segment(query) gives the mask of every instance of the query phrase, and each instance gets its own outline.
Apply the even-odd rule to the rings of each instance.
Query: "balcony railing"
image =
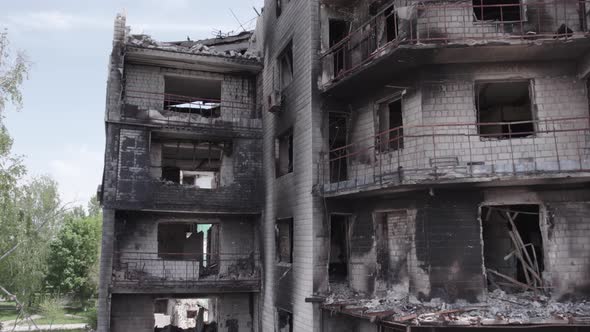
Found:
[[[326,195],[342,194],[409,184],[430,184],[447,181],[479,181],[510,177],[542,177],[590,172],[590,118],[585,117],[513,122],[479,123],[446,123],[397,127],[344,146],[334,148],[321,158],[319,171],[321,192]]]
[[[556,40],[567,40],[586,35],[589,4],[583,0],[521,1],[516,4],[495,4],[491,5],[479,4],[475,1],[454,2],[450,1],[426,0],[402,7],[393,7],[394,1],[347,36],[329,48],[321,57],[324,70],[327,76],[323,80],[327,84],[340,80],[358,70],[364,65],[385,54],[389,50],[405,45],[444,44],[473,44],[497,41],[512,43],[533,43],[543,39]]]
[[[116,252],[114,261],[112,282],[114,287],[121,288],[175,288],[196,289],[200,287],[215,288],[222,287],[240,289],[240,287],[255,290],[259,289],[260,273],[260,264],[258,255],[254,253],[246,254],[206,254],[127,252]]]
[[[254,101],[206,99],[167,93],[160,93],[147,91],[125,90],[125,106],[122,111],[122,119],[126,121],[166,125],[176,125],[202,127],[218,127],[230,129],[251,130],[261,130],[261,114],[256,109]]]

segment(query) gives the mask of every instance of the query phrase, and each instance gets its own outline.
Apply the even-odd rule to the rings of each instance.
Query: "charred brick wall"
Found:
[[[294,331],[316,331],[319,327],[315,322],[317,314],[313,309],[313,304],[305,302],[305,298],[313,294],[314,254],[313,240],[314,206],[312,192],[314,170],[313,143],[313,129],[317,124],[312,119],[312,88],[314,80],[311,74],[313,60],[317,54],[313,48],[315,35],[312,34],[312,28],[317,22],[317,1],[282,1],[266,0],[264,14],[264,64],[262,88],[264,101],[279,88],[279,67],[278,57],[288,44],[292,41],[293,61],[293,80],[285,89],[281,112],[277,114],[269,113],[267,103],[263,109],[263,176],[265,180],[265,190],[263,232],[265,253],[264,262],[265,269],[263,304],[262,331],[272,331],[276,329],[276,307],[292,312]],[[276,258],[276,238],[275,225],[278,218],[293,218],[293,262],[288,266],[278,266]],[[277,178],[275,170],[274,138],[293,128],[293,172]],[[276,3],[282,3],[281,15],[277,17]]]
[[[252,139],[241,139],[237,138],[232,140],[232,158],[228,158],[232,163],[231,167],[233,179],[232,183],[216,189],[204,189],[163,182],[150,176],[150,131],[142,128],[125,127],[118,130],[112,129],[112,142],[117,145],[116,154],[114,150],[112,155],[116,155],[116,171],[108,170],[113,175],[117,177],[108,180],[106,190],[111,194],[105,197],[105,206],[121,209],[148,209],[171,210],[217,212],[257,212],[259,208],[259,191],[261,187],[259,183],[260,170],[262,166],[260,140]],[[118,145],[114,142],[118,138]],[[115,165],[114,161],[110,166]]]
[[[356,219],[351,229],[350,251],[351,249],[349,285],[355,290],[369,294],[379,294],[393,288],[398,291],[406,290],[417,297],[426,300],[437,297],[451,302],[460,299],[475,301],[481,298],[483,292],[482,263],[480,233],[480,226],[478,220],[478,205],[482,199],[482,193],[473,192],[435,191],[434,197],[424,193],[418,193],[407,196],[388,199],[360,199],[353,202],[343,200],[331,206],[331,211],[343,211],[342,205],[352,205]]]
[[[429,293],[424,293],[420,290],[416,289],[418,296],[426,299],[435,298],[440,298],[447,301],[453,301],[457,299],[465,299],[469,301],[475,301],[483,295],[482,260],[481,252],[480,229],[478,218],[478,203],[482,200],[482,196],[476,192],[457,192],[435,191],[434,196],[428,198],[423,210],[418,210],[417,214],[415,235],[417,258],[427,266],[426,270],[429,271],[430,287]]]

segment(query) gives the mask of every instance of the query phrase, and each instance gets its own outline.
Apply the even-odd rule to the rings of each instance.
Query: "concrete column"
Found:
[[[103,222],[101,250],[100,265],[100,277],[98,295],[98,306],[97,310],[98,320],[97,332],[110,332],[110,290],[112,270],[112,265],[114,249],[114,236],[115,214],[115,210],[103,208]]]

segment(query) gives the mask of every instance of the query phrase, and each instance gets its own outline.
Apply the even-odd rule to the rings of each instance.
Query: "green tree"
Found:
[[[81,217],[75,216],[66,217],[65,222],[58,234],[55,240],[51,242],[48,261],[49,269],[47,277],[47,283],[56,290],[58,290],[63,293],[68,292],[74,292],[82,302],[87,300],[94,295],[97,287],[96,281],[93,277],[93,270],[97,263],[101,230],[101,216],[99,215]]]
[[[11,52],[7,31],[0,32],[0,115],[4,108],[7,102],[10,102],[18,108],[22,108],[22,95],[20,89],[21,84],[27,77],[30,64],[25,53],[23,51]]]
[[[43,290],[47,266],[46,262],[49,250],[49,244],[57,232],[62,216],[56,182],[48,177],[38,177],[23,185],[13,186],[8,194],[2,191],[2,195],[6,199],[0,199],[0,255],[11,251],[0,263],[0,284],[19,297],[20,301],[29,304],[35,293]],[[16,250],[11,250],[19,245]]]

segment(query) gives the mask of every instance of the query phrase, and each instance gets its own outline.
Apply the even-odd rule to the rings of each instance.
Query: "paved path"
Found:
[[[87,325],[82,323],[83,324],[55,324],[51,325],[51,330],[69,330],[84,329]],[[17,325],[14,331],[38,331],[34,326],[24,325]],[[6,326],[6,323],[5,326],[0,332],[9,332],[13,330],[13,326]],[[38,325],[40,330],[50,330],[50,325]]]

